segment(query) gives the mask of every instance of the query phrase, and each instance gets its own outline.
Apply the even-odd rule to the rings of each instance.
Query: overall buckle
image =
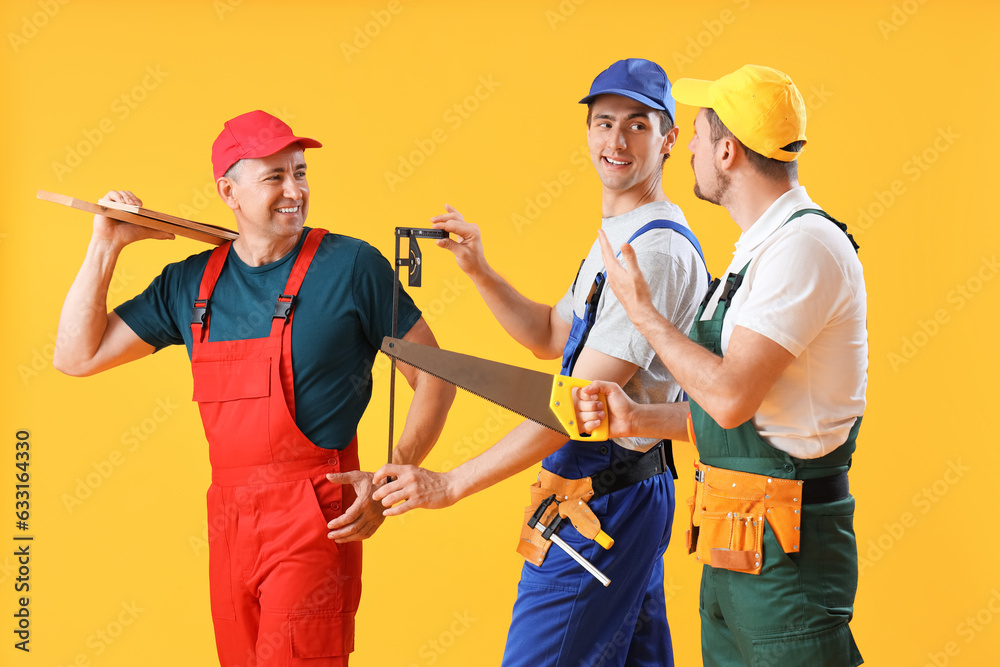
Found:
[[[296,297],[292,295],[283,294],[278,297],[272,319],[287,319],[290,315],[293,309]]]
[[[203,326],[207,323],[208,315],[208,299],[200,299],[195,301],[192,310],[191,325],[198,324]]]

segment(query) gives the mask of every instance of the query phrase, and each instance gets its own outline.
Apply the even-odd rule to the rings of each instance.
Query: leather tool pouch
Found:
[[[802,494],[803,481],[782,479],[712,467],[697,462],[695,496],[688,501],[692,514],[692,527],[688,534],[689,553],[695,553],[697,560],[714,567],[753,574],[760,574],[763,560],[763,535],[766,523],[770,528],[784,552],[793,553],[799,550]]]
[[[551,545],[551,540],[544,539],[541,532],[536,528],[529,527],[527,523],[538,507],[548,496],[555,494],[557,502],[550,505],[541,519],[542,524],[549,525],[556,514],[568,518],[579,533],[585,537],[593,540],[601,530],[600,521],[586,503],[594,494],[590,477],[572,480],[564,478],[542,469],[537,482],[530,486],[530,505],[525,508],[525,515],[517,550],[527,561],[537,565],[541,565]]]

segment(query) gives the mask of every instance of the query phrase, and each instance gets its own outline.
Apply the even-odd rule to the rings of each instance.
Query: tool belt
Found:
[[[551,495],[556,495],[556,501],[548,506],[539,520],[547,527],[557,515],[569,520],[580,534],[599,543],[603,548],[608,549],[613,545],[613,540],[601,530],[601,523],[588,505],[589,501],[645,480],[669,470],[677,477],[673,460],[670,440],[659,442],[639,458],[626,465],[621,463],[580,479],[567,479],[544,469],[540,470],[538,480],[530,486],[530,505],[525,508],[525,515],[517,550],[527,561],[537,565],[542,564],[552,543],[536,529],[529,526],[528,522],[542,502]]]
[[[695,464],[695,495],[687,501],[691,511],[691,529],[687,531],[688,552],[695,554],[698,560],[713,567],[759,575],[762,567],[762,541],[765,521],[785,553],[798,553],[800,546],[801,507],[805,504],[836,501],[848,497],[847,473],[807,481],[783,479],[713,467],[699,462]]]

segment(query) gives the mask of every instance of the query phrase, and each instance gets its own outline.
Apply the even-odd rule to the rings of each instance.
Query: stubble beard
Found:
[[[715,188],[714,192],[707,193],[703,190],[698,182],[697,175],[695,175],[696,182],[694,188],[694,193],[697,198],[717,205],[721,205],[722,199],[728,191],[731,183],[730,177],[719,169],[717,165],[713,165],[714,173]],[[694,173],[694,157],[692,156],[691,160],[692,170]]]

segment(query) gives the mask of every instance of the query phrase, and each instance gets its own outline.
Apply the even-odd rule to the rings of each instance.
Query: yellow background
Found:
[[[343,2],[17,0],[0,9],[4,215],[1,228],[4,364],[0,468],[0,661],[4,665],[211,665],[215,659],[207,591],[204,498],[210,472],[184,351],[178,348],[90,379],[68,378],[51,369],[51,351],[62,300],[88,244],[90,216],[34,199],[38,187],[94,201],[112,187],[133,189],[152,208],[231,227],[231,214],[211,196],[210,145],[225,119],[254,108],[268,110],[326,146],[308,153],[312,191],[311,224],[362,237],[391,257],[394,226],[423,226],[449,202],[482,227],[488,259],[529,297],[553,304],[567,287],[598,228],[601,189],[585,156],[584,109],[577,104],[596,74],[620,57],[646,57],[660,62],[671,76],[715,78],[747,62],[772,65],[792,75],[811,109],[801,177],[814,199],[850,226],[861,245],[869,295],[870,401],[852,474],[862,572],[853,630],[869,665],[987,665],[1000,655],[1000,545],[994,512],[1000,455],[995,444],[998,225],[994,207],[999,11],[995,3],[902,1],[816,3],[747,1],[601,3],[594,0],[488,3],[411,1]],[[513,550],[531,471],[443,511],[420,511],[387,523],[366,545],[365,580],[354,666],[498,665],[521,563]],[[424,287],[411,291],[444,347],[551,371],[505,337],[449,254],[424,243]],[[666,191],[686,212],[716,274],[724,270],[738,230],[722,210],[694,199],[687,150],[694,110],[679,106],[680,144],[665,170]],[[14,444],[18,428],[31,432],[31,653],[14,650]],[[678,513],[674,542],[666,555],[668,609],[679,666],[699,663],[698,567],[682,552],[684,513]],[[511,415],[462,393],[428,466],[444,470],[486,447],[517,422]],[[130,246],[121,258],[110,301],[117,303],[141,290],[164,264],[204,249],[192,240]],[[386,443],[387,363],[379,360],[374,401],[361,425],[362,463],[371,470],[382,462]],[[691,489],[686,474],[677,491],[682,504]],[[682,444],[676,458],[685,466],[694,453]],[[401,416],[410,393],[399,391]]]

